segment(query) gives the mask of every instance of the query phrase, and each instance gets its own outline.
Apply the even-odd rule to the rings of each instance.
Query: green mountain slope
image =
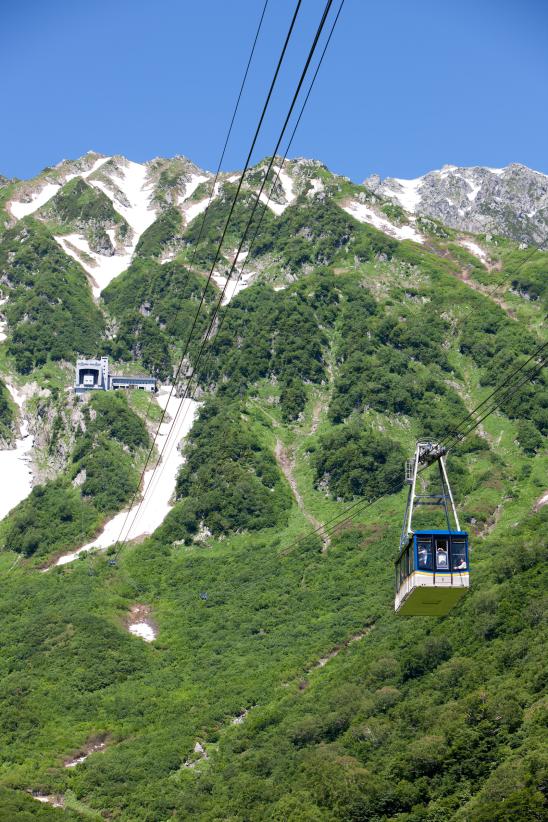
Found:
[[[81,267],[61,250],[46,227],[29,217],[5,232],[0,243],[0,264],[3,274],[2,291],[9,300],[4,310],[10,331],[8,351],[14,357],[17,370],[24,374],[49,360],[73,359],[76,354],[96,354],[104,325],[103,317],[93,302],[87,280]]]
[[[542,284],[548,256],[500,239],[470,238],[487,256],[483,261],[460,244],[460,235],[429,219],[411,224],[403,212],[315,164],[302,166],[294,199],[279,216],[268,211],[246,263],[254,282],[222,307],[211,338],[203,340],[219,291],[211,284],[183,373],[197,372],[192,392],[203,404],[183,447],[186,459],[177,479],[173,509],[155,534],[123,547],[118,555],[96,553],[40,574],[38,567],[89,539],[107,515],[123,508],[135,491],[159,407],[141,396],[98,395],[75,410],[64,396],[67,378],[50,363],[79,351],[108,352],[112,359],[171,378],[197,306],[233,189],[229,183],[211,211],[191,270],[201,219],[183,223],[175,205],[188,168],[180,161],[161,180],[164,212],[142,235],[132,265],[93,303],[84,273],[56,244],[47,225],[28,219],[3,234],[1,259],[9,278],[8,337],[0,362],[6,376],[14,363],[41,387],[40,415],[65,404],[55,437],[70,443],[57,477],[37,487],[0,525],[0,802],[14,818],[146,820],[370,820],[374,822],[506,822],[545,818],[545,677],[546,505],[548,390],[545,371],[503,397],[500,408],[450,451],[448,465],[462,521],[471,534],[472,589],[445,618],[402,618],[393,614],[393,568],[405,503],[403,463],[419,437],[449,438],[459,422],[546,339]],[[364,210],[346,210],[349,198],[397,228],[421,229],[422,244],[388,235],[361,219]],[[157,636],[149,644],[127,630],[143,613]],[[358,514],[326,532],[323,526],[358,501]],[[40,304],[30,319],[24,314],[23,300],[32,284]],[[63,799],[65,808],[44,807],[27,792]],[[238,231],[232,230],[218,275],[233,257]],[[249,190],[236,216],[240,230],[249,214]],[[63,329],[63,352],[51,346],[51,329]],[[415,524],[440,524],[436,514],[421,513]],[[161,263],[167,248],[178,257]],[[54,301],[49,286],[64,296]]]

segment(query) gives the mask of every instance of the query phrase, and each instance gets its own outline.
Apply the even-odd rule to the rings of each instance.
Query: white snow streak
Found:
[[[208,181],[208,176],[197,174],[193,174],[188,182],[185,186],[185,190],[184,195],[179,196],[179,205],[181,204],[190,198],[201,183]]]
[[[397,200],[404,209],[410,212],[414,212],[421,198],[420,189],[424,178],[420,177],[415,179],[394,179],[401,189],[396,191],[391,191],[393,198]]]
[[[76,757],[70,760],[66,761],[64,767],[67,768],[73,768],[87,760],[89,756],[93,753],[104,750],[106,746],[106,742],[100,742],[93,745],[88,749],[86,753],[83,753]]]
[[[285,171],[279,167],[274,166],[273,169],[278,175],[283,188],[286,200],[288,205],[294,201],[296,197],[293,185],[293,181],[289,174]]]
[[[222,301],[222,305],[226,305],[239,293],[250,285],[255,274],[254,272],[244,272],[239,279],[236,271],[228,284]],[[226,283],[226,278],[220,274],[213,273],[212,278],[221,290],[222,291]],[[243,260],[245,254],[241,253],[238,260]]]
[[[192,204],[184,209],[184,212],[186,219],[187,224],[193,220],[200,214],[205,211],[208,205],[209,199],[208,197],[202,200]]]
[[[209,196],[195,203],[183,207],[183,211],[187,225],[200,214],[205,211],[208,206],[210,197]],[[217,182],[214,187],[212,200],[219,194],[221,183]]]
[[[93,180],[89,182],[104,192],[113,203],[114,207],[128,222],[135,234],[134,241],[135,246],[141,234],[156,220],[156,213],[154,208],[150,206],[150,198],[152,191],[152,187],[146,184],[148,169],[145,165],[126,160],[127,165],[122,167],[111,173],[114,183],[123,193],[131,205],[126,206],[119,201],[106,184],[101,181]]]
[[[95,161],[91,168],[86,172],[67,175],[62,184],[54,183],[47,183],[32,196],[30,202],[26,202],[12,201],[8,207],[14,217],[20,219],[34,212],[44,205],[68,182],[76,177],[80,176],[86,178],[90,175],[111,158],[103,157]]]
[[[400,240],[409,239],[419,243],[424,243],[424,237],[411,225],[396,226],[387,219],[379,215],[370,208],[364,204],[354,201],[345,206],[343,206],[344,210],[361,222],[370,224],[387,234]]]
[[[141,638],[145,641],[150,642],[155,639],[155,632],[151,625],[145,622],[137,622],[139,623],[130,624],[128,627],[129,631],[134,635]]]
[[[183,457],[178,447],[191,428],[198,408],[198,403],[191,399],[183,399],[172,396],[168,403],[170,386],[165,385],[161,387],[157,399],[162,408],[167,407],[167,413],[172,420],[163,422],[155,443],[159,452],[165,447],[164,457],[152,481],[154,469],[150,468],[146,471],[143,486],[143,493],[146,497],[143,506],[135,505],[127,517],[127,511],[120,512],[107,522],[102,532],[96,539],[74,552],[60,557],[55,564],[63,565],[73,561],[80,553],[95,549],[105,549],[119,540],[123,541],[150,534],[159,527],[172,507],[171,500],[175,490],[176,479],[179,469],[183,462]],[[178,418],[170,434],[171,422],[181,408]]]
[[[57,184],[48,183],[34,195],[29,202],[24,202],[12,201],[9,207],[12,214],[18,219],[20,219],[32,213],[41,207],[46,203],[60,190],[61,186]]]
[[[315,195],[324,191],[324,185],[323,181],[319,178],[315,178],[311,180],[312,188],[308,193],[309,198]]]
[[[277,203],[270,199],[267,194],[263,191],[260,195],[260,201],[266,205],[278,216],[282,214],[286,207],[286,205]]]
[[[28,429],[28,421],[22,418],[20,428],[21,437],[16,440],[14,449],[6,449],[0,450],[0,519],[4,518],[12,508],[28,496],[32,488],[32,473],[30,469],[30,453],[32,449],[34,440]],[[13,385],[7,384],[7,388],[10,392],[14,401],[19,407],[21,415],[25,398],[21,392]]]
[[[470,187],[471,191],[467,192],[467,197],[470,202],[472,202],[476,199],[477,195],[481,188],[481,184],[477,184],[470,181],[469,182]]]
[[[474,255],[479,258],[482,262],[487,263],[489,260],[488,254],[476,243],[471,240],[465,239],[460,240],[460,244],[464,247]]]
[[[125,253],[111,256],[100,255],[93,252],[84,236],[79,234],[69,234],[54,237],[57,242],[67,254],[75,259],[85,270],[93,281],[92,290],[94,297],[98,298],[102,290],[106,288],[112,280],[129,267],[131,262],[133,246]],[[108,230],[108,234],[115,247],[114,230]],[[85,254],[92,258],[94,265],[90,264],[83,255]]]

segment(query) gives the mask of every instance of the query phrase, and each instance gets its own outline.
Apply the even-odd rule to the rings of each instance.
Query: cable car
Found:
[[[460,600],[469,586],[468,532],[461,530],[452,493],[449,484],[444,458],[446,449],[435,443],[418,442],[414,459],[407,461],[405,482],[410,486],[396,565],[396,580],[395,611],[400,614],[412,616],[445,615]],[[443,506],[447,525],[446,529],[413,530],[412,523],[414,508],[419,505]],[[441,494],[417,494],[417,473],[435,462],[438,464],[441,486]]]

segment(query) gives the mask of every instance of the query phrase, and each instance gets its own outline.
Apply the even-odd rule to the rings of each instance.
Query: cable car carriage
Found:
[[[452,493],[449,484],[444,458],[447,449],[434,443],[419,442],[413,459],[407,461],[405,482],[410,486],[402,530],[399,553],[396,563],[396,586],[395,611],[403,615],[444,615],[459,601],[469,586],[468,532],[461,530]],[[436,505],[444,508],[447,529],[412,530],[413,509],[419,505]],[[438,464],[441,487],[441,494],[417,494],[417,473],[435,462]],[[452,528],[450,508],[454,524]]]

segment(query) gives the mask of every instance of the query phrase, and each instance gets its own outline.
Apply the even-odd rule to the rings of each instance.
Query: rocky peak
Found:
[[[377,194],[396,202],[410,212],[435,218],[456,229],[479,233],[489,232],[504,235],[521,242],[545,246],[548,242],[548,176],[518,163],[513,163],[504,168],[443,166],[441,170],[430,172],[421,177],[411,180],[392,178],[380,179],[379,175],[372,175],[363,183]]]

